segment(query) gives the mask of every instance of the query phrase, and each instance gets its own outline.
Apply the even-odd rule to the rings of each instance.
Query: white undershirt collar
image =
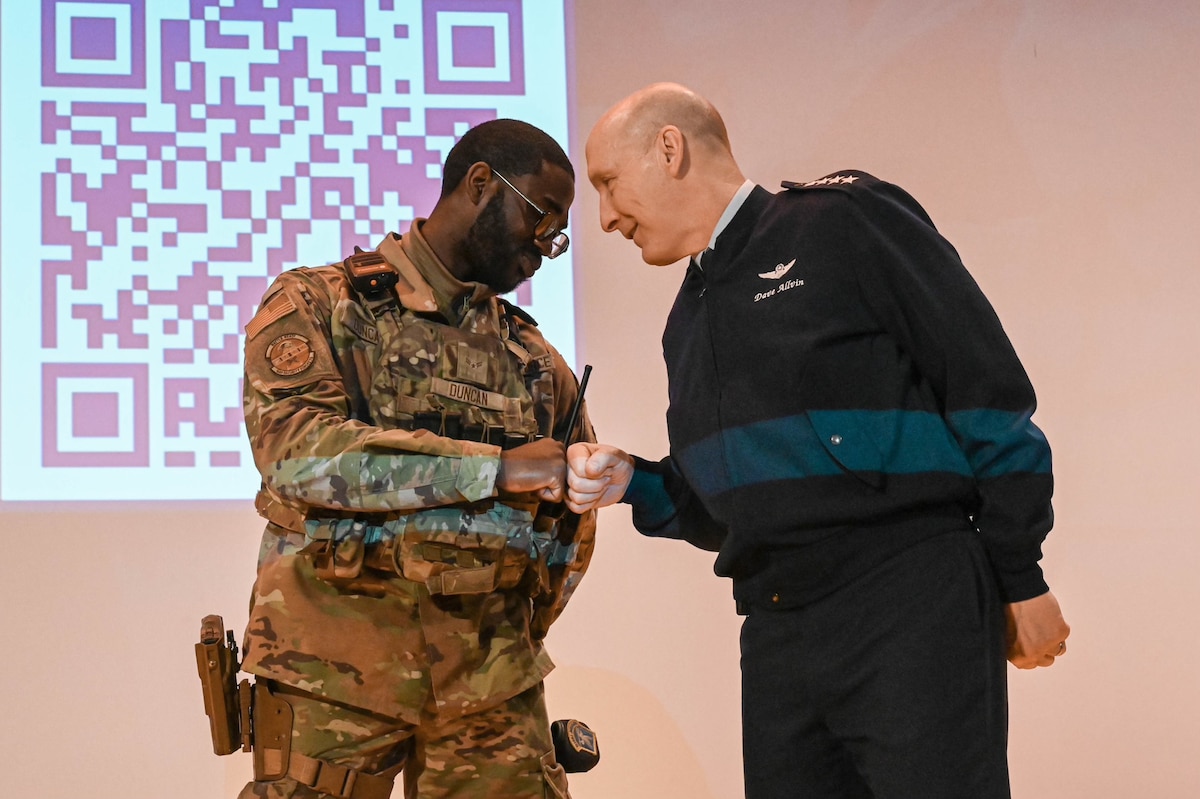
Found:
[[[715,227],[706,249],[713,249],[717,239],[740,209],[756,185],[751,179],[746,179],[735,193],[719,219]],[[703,253],[694,255],[694,259],[699,265]]]

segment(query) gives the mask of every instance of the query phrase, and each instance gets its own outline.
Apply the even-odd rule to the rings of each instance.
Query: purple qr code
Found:
[[[502,115],[527,96],[523,0],[425,0],[421,3],[383,0],[102,0],[95,2],[41,1],[40,190],[41,194],[40,321],[43,466],[89,468],[121,466],[222,469],[247,465],[241,415],[241,336],[271,278],[291,266],[338,261],[356,245],[367,247],[432,209],[440,190],[441,164],[453,143],[472,125]],[[527,284],[517,301],[535,301]]]

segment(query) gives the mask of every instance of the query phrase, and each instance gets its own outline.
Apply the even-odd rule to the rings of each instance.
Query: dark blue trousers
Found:
[[[1008,799],[1006,669],[1003,608],[982,546],[970,531],[940,535],[920,543],[817,601],[794,609],[752,609],[743,624],[741,635],[745,782],[747,799]]]

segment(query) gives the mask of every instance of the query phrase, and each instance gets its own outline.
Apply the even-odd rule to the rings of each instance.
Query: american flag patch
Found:
[[[269,325],[295,311],[296,307],[290,298],[285,294],[281,293],[278,297],[271,300],[266,306],[262,308],[246,326],[245,331],[248,339],[252,339]]]

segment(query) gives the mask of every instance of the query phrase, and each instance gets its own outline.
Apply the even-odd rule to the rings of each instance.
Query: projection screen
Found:
[[[516,117],[539,125],[566,147],[569,134],[564,6],[561,0],[307,0],[247,2],[186,0],[39,1],[2,6],[2,279],[0,295],[0,501],[177,500],[244,499],[258,482],[241,427],[241,335],[270,279],[290,267],[334,262],[429,213],[440,189],[441,162],[463,131],[489,118]],[[516,293],[569,361],[575,352],[570,252]]]

